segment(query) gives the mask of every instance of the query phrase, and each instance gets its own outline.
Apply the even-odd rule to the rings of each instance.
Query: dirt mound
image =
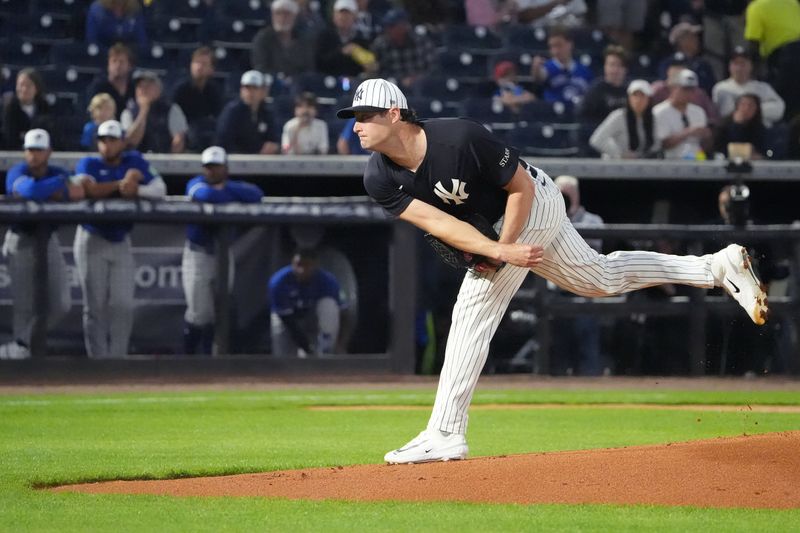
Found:
[[[477,458],[463,461],[414,465],[365,465],[172,480],[118,481],[63,486],[52,490],[94,493],[150,494],[178,496],[251,496],[311,499],[433,501],[453,501],[530,504],[535,503],[594,503],[684,505],[707,507],[800,508],[800,431],[660,445]]]

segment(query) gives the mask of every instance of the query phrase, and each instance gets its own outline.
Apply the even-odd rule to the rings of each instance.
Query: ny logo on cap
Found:
[[[359,88],[357,92],[355,93],[354,100],[358,101],[361,100],[362,100],[363,96],[364,89],[363,88]]]

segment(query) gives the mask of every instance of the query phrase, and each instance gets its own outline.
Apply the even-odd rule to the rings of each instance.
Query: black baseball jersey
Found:
[[[470,214],[479,213],[493,224],[504,214],[508,193],[502,187],[509,183],[517,168],[519,159],[518,150],[508,146],[478,123],[466,119],[444,118],[424,120],[420,123],[427,136],[427,149],[423,161],[415,173],[398,165],[385,155],[376,152],[370,157],[364,176],[364,186],[369,195],[389,213],[394,216],[399,216],[415,198],[461,219]]]

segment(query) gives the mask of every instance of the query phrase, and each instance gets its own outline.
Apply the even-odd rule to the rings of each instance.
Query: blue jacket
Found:
[[[331,297],[343,308],[339,283],[332,274],[319,268],[314,276],[306,285],[298,282],[290,265],[279,270],[269,280],[269,295],[271,311],[279,315],[284,316],[295,314],[301,315],[313,309],[316,305],[317,301],[325,297]]]
[[[192,201],[217,204],[234,202],[251,203],[259,203],[264,194],[258,186],[243,181],[231,180],[226,180],[224,187],[220,189],[215,188],[206,181],[204,176],[198,175],[188,182],[186,188],[186,194]],[[213,225],[197,224],[188,224],[187,229],[187,240],[197,245],[210,249],[213,244]]]
[[[48,165],[46,173],[43,177],[38,178],[31,175],[29,166],[24,162],[15,165],[8,170],[6,177],[6,195],[39,202],[49,200],[56,192],[61,192],[64,200],[68,199],[68,192],[67,185],[69,178],[68,171],[60,167]],[[26,233],[33,230],[33,224],[14,224],[10,227],[13,231]]]

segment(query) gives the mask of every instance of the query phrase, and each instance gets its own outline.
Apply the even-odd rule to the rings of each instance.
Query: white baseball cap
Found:
[[[264,87],[266,83],[264,75],[258,70],[250,70],[243,73],[240,80],[240,86],[245,86]]]
[[[641,79],[632,80],[627,88],[627,94],[630,95],[636,92],[641,92],[645,95],[649,97],[653,96],[653,90],[651,85],[648,81]]]
[[[344,119],[352,118],[355,112],[359,112],[384,111],[391,108],[396,107],[402,110],[408,109],[407,99],[398,86],[391,82],[384,79],[377,78],[364,81],[357,88],[354,95],[352,106],[341,109],[337,112],[337,117]]]
[[[97,138],[110,137],[120,139],[123,137],[123,130],[121,124],[116,120],[109,120],[100,124],[97,131]]]
[[[670,86],[686,87],[698,87],[699,83],[697,74],[693,71],[688,69],[684,69],[679,72],[670,82]]]
[[[270,6],[272,11],[281,10],[287,11],[293,13],[295,15],[299,13],[299,7],[297,3],[293,0],[273,0]]]
[[[201,158],[201,162],[203,166],[210,164],[226,165],[227,160],[227,155],[225,150],[219,146],[212,146],[205,149],[202,153]]]
[[[350,11],[353,13],[358,13],[359,11],[358,6],[355,0],[336,0],[333,7],[333,11],[346,10]]]
[[[30,149],[45,150],[50,149],[50,137],[48,132],[43,129],[32,129],[25,134],[23,148],[26,150]]]

